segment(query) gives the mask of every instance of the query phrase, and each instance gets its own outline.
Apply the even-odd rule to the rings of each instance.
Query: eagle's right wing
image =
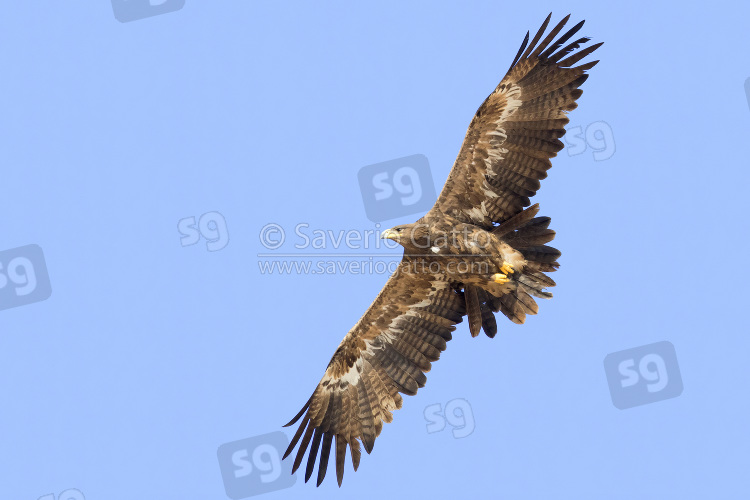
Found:
[[[333,439],[336,438],[335,449],[337,479],[340,487],[343,476],[346,447],[350,447],[353,466],[356,471],[360,458],[360,440],[369,454],[384,422],[392,422],[391,411],[402,407],[401,393],[413,396],[426,380],[424,373],[430,370],[432,362],[437,360],[451,338],[452,332],[465,313],[464,297],[443,276],[412,269],[406,260],[402,260],[398,270],[394,273],[366,312],[340,343],[315,391],[299,413],[286,426],[302,420],[283,458],[288,456],[302,438],[293,466],[293,472],[297,470],[312,439],[304,481],[310,479],[321,444],[317,481],[319,486],[325,476]]]
[[[599,61],[574,65],[598,48],[600,43],[576,50],[590,39],[586,37],[579,38],[564,46],[582,27],[583,20],[555,40],[570,16],[566,16],[545,38],[541,40],[550,20],[549,15],[528,46],[528,33],[507,74],[479,108],[471,122],[460,151],[443,189],[431,212],[439,212],[488,229],[509,219],[530,205],[530,197],[534,196],[551,165],[550,161],[564,145],[559,139],[565,134],[564,126],[568,123],[567,112],[577,107],[576,101],[582,92],[579,88],[588,76],[585,72]]]

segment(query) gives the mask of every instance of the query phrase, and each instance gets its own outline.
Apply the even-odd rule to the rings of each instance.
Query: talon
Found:
[[[507,262],[503,262],[503,264],[500,270],[506,275],[509,274],[513,274],[515,271],[513,267]]]
[[[506,274],[502,274],[498,273],[492,275],[492,279],[495,283],[502,284],[508,283],[510,281],[507,276]]]

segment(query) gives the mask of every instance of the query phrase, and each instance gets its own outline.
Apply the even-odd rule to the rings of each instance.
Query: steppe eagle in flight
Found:
[[[568,111],[576,108],[587,73],[598,61],[573,66],[599,47],[600,43],[578,50],[590,38],[582,37],[565,44],[582,28],[583,20],[557,38],[570,16],[566,16],[542,39],[551,18],[550,14],[529,44],[528,32],[504,79],[479,107],[471,122],[460,151],[435,206],[416,222],[384,231],[381,237],[393,239],[404,247],[404,258],[369,308],[338,346],[312,396],[287,426],[302,420],[284,455],[285,459],[300,444],[293,463],[293,473],[299,468],[309,447],[304,481],[310,479],[319,453],[317,485],[324,479],[333,446],[338,484],[342,482],[347,446],[355,472],[361,457],[360,442],[369,454],[384,422],[392,422],[392,411],[402,407],[402,394],[413,395],[426,383],[425,373],[439,357],[457,324],[467,315],[472,337],[482,329],[491,338],[498,332],[494,312],[501,312],[515,323],[523,323],[527,314],[537,314],[538,307],[533,297],[548,298],[552,295],[542,289],[556,285],[545,273],[556,270],[559,251],[545,244],[555,238],[548,217],[537,217],[538,205],[529,206],[556,153],[562,149]]]

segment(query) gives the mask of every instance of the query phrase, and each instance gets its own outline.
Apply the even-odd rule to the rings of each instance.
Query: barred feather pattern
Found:
[[[401,265],[360,320],[345,337],[334,354],[320,382],[304,407],[286,426],[301,422],[284,456],[289,456],[299,442],[299,448],[293,464],[293,472],[299,468],[310,445],[305,472],[305,482],[311,478],[319,452],[317,484],[321,483],[325,477],[334,436],[336,477],[340,486],[343,478],[346,450],[349,446],[354,471],[358,467],[361,455],[360,441],[368,454],[372,451],[375,439],[381,432],[383,423],[392,422],[392,411],[402,407],[402,394],[413,395],[426,383],[425,373],[431,369],[431,363],[438,360],[453,332],[466,313],[463,295],[442,275],[433,275],[413,272],[414,267],[403,261]]]
[[[580,87],[588,77],[586,71],[599,62],[595,61],[573,66],[603,44],[598,43],[581,50],[577,50],[591,39],[580,37],[564,45],[578,33],[585,22],[581,21],[555,40],[569,19],[565,17],[542,39],[551,18],[551,13],[530,43],[528,33],[505,77],[481,105],[471,122],[461,149],[437,202],[432,209],[488,229],[511,218],[530,205],[530,198],[536,194],[551,165],[551,159],[564,147],[560,139],[565,133],[564,126],[568,123],[567,112],[576,108],[576,101],[581,95]]]

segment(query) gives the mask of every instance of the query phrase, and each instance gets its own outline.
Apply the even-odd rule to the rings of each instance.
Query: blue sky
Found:
[[[187,2],[180,9],[128,22],[118,21],[109,2],[9,2],[0,18],[0,187],[0,300],[0,425],[0,463],[3,498],[54,498],[67,489],[70,498],[227,498],[219,447],[241,441],[263,447],[307,400],[338,343],[378,293],[387,276],[377,272],[262,273],[260,253],[305,253],[293,228],[356,234],[413,221],[418,213],[376,223],[368,217],[358,177],[361,168],[414,155],[426,156],[437,191],[442,187],[475,110],[503,76],[527,30],[536,30],[549,12],[587,21],[581,33],[605,42],[568,128],[582,136],[558,154],[536,200],[558,234],[555,244],[563,253],[554,296],[520,327],[499,316],[497,338],[471,338],[463,322],[417,396],[407,397],[355,474],[347,462],[343,488],[337,488],[332,468],[323,486],[274,479],[263,498],[458,498],[741,498],[747,489],[749,340],[746,323],[748,142],[750,111],[744,83],[750,75],[748,5],[615,5],[586,1],[562,9],[554,2],[357,3]],[[672,397],[620,410],[614,403],[604,357],[630,366],[637,387],[664,376],[657,362],[638,367],[641,346],[672,344],[675,358],[665,353]],[[325,261],[394,259],[395,249],[337,247],[325,241]],[[269,251],[259,237],[271,222],[288,233],[283,247]],[[269,450],[246,477],[275,464]],[[22,296],[33,269],[38,289]]]

